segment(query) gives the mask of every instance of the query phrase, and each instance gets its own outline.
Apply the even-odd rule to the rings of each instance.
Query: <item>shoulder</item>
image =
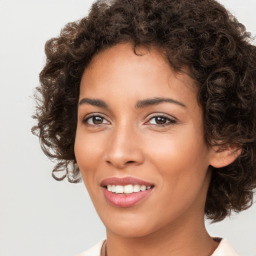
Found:
[[[230,244],[226,239],[222,239],[219,244],[219,245],[212,255],[210,256],[239,256],[235,251]]]
[[[81,256],[100,256],[100,253],[102,245],[104,241],[105,240],[101,241],[89,249],[85,251],[78,255]]]

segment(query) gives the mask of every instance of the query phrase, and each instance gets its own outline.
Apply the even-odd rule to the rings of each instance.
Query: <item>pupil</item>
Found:
[[[101,124],[102,122],[102,118],[100,117],[93,117],[93,123],[96,124]]]
[[[166,118],[164,117],[157,117],[156,119],[156,123],[159,124],[165,124],[166,122]]]

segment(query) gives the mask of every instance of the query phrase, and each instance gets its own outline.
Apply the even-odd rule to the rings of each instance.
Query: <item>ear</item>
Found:
[[[227,166],[236,160],[240,155],[242,151],[243,150],[239,147],[235,145],[228,145],[226,146],[214,146],[211,148],[210,159],[210,165],[214,167],[215,168],[221,168]]]

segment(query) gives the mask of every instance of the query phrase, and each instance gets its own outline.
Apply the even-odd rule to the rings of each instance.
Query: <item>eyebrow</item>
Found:
[[[169,103],[173,103],[183,107],[186,107],[186,105],[180,102],[170,98],[154,97],[156,98],[152,98],[141,100],[136,103],[135,108],[141,108],[153,105],[155,105],[166,102]]]
[[[103,108],[108,108],[108,106],[103,100],[97,99],[84,98],[79,101],[79,105],[85,104],[89,104],[95,106]]]
[[[141,100],[140,100],[136,103],[135,108],[143,108],[148,106],[157,105],[161,103],[165,103],[165,102],[169,103],[173,103],[186,108],[186,105],[176,100],[170,98],[154,97],[156,98],[152,98]],[[79,101],[79,105],[88,104],[99,107],[108,109],[109,107],[106,102],[102,101],[104,100],[96,99],[84,98]]]

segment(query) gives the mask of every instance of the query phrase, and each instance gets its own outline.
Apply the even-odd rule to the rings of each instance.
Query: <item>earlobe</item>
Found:
[[[239,147],[235,145],[229,145],[229,146],[222,147],[224,146],[213,146],[211,150],[212,150],[210,158],[210,165],[215,168],[221,168],[227,166],[233,162],[241,155],[242,149]]]

